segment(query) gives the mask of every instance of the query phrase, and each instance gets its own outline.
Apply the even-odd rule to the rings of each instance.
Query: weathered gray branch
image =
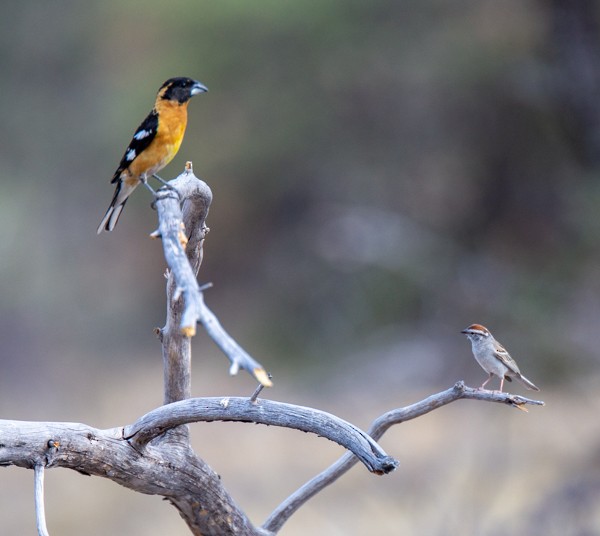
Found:
[[[191,398],[190,399],[162,406],[141,417],[135,424],[124,428],[124,437],[128,439],[135,448],[141,450],[153,439],[178,426],[189,423],[201,421],[228,421],[249,422],[290,428],[315,434],[335,442],[352,452],[372,472],[379,474],[389,473],[397,467],[397,462],[386,454],[372,438],[353,425],[333,415],[316,409],[262,399],[252,402],[249,398],[231,397]]]
[[[543,402],[505,393],[472,389],[459,382],[454,387],[409,406],[389,411],[375,420],[367,435],[352,425],[317,410],[259,399],[256,404],[245,398],[230,397],[191,399],[158,408],[127,427],[102,430],[75,423],[41,423],[17,421],[0,421],[0,465],[13,465],[29,468],[38,466],[71,468],[83,473],[104,477],[139,492],[164,496],[177,507],[194,534],[261,536],[276,534],[293,513],[309,499],[338,478],[360,460],[374,472],[388,472],[395,467],[395,462],[385,454],[375,442],[392,426],[418,417],[457,400],[466,399],[503,403],[522,408],[526,405],[543,405]],[[184,444],[169,442],[167,431],[187,423],[201,421],[224,420],[286,426],[318,434],[338,442],[351,450],[329,468],[307,483],[278,507],[260,529],[253,526],[222,486],[219,477]]]
[[[62,467],[76,470],[84,474],[104,477],[135,491],[143,493],[163,496],[176,506],[194,535],[230,536],[264,536],[265,531],[255,528],[222,486],[219,476],[197,457],[189,447],[172,442],[162,446],[160,442],[148,446],[142,454],[133,448],[123,436],[123,428],[101,430],[82,424],[75,423],[8,421],[0,419],[0,465],[12,465],[32,469],[41,464],[47,468]]]
[[[162,344],[164,377],[164,404],[185,400],[191,396],[191,337],[195,334],[197,323],[205,307],[197,276],[203,257],[203,243],[208,231],[206,220],[212,199],[212,193],[209,187],[194,175],[191,162],[187,162],[183,173],[157,192],[154,203],[158,212],[159,228],[152,236],[161,238],[165,257],[169,269],[167,273],[167,316],[164,328],[157,331]],[[176,506],[194,534],[244,534],[253,535],[259,532],[248,520],[242,510],[236,505],[210,467],[190,449],[188,428],[181,423],[168,429],[149,446],[143,452],[160,450],[160,455],[166,458],[169,464],[178,467],[183,457],[190,469],[188,474],[193,476],[193,489],[185,493],[174,491],[168,498]],[[256,361],[251,371],[264,369]],[[232,524],[228,524],[227,519],[237,520]]]
[[[193,173],[192,165],[188,162],[183,173],[157,192],[155,203],[158,212],[159,228],[152,236],[161,236],[165,258],[169,267],[167,287],[167,304],[166,325],[159,331],[163,353],[164,385],[164,402],[168,403],[191,397],[191,338],[195,333],[195,329],[201,295],[196,277],[202,260],[204,239],[208,231],[205,224],[212,198],[212,192],[206,183],[197,179]],[[179,433],[187,436],[183,428]],[[191,235],[191,242],[187,233]]]
[[[199,188],[202,183],[194,176],[191,170],[186,170],[183,174],[158,191],[155,200],[159,221],[159,230],[152,236],[161,236],[164,254],[172,276],[172,281],[176,284],[173,300],[177,301],[183,296],[183,302],[180,313],[179,327],[183,334],[189,337],[195,335],[197,322],[200,315],[199,307],[200,291],[195,273],[189,261],[185,249],[188,243],[181,207],[181,200],[186,199],[184,191],[189,189],[189,182],[195,179]],[[202,250],[202,237],[199,241],[197,249],[191,253],[199,269],[200,260],[196,258]],[[210,198],[205,205],[205,216],[207,215],[210,202]],[[200,224],[206,235],[206,227],[203,220]]]
[[[38,536],[49,536],[46,523],[44,499],[44,473],[45,467],[40,462],[34,466],[34,500],[36,516],[36,525],[38,533]]]
[[[421,401],[406,407],[392,410],[377,418],[367,432],[377,442],[391,426],[422,416],[440,407],[461,399],[467,399],[501,403],[507,404],[523,410],[525,405],[544,405],[544,402],[506,393],[476,389],[465,386],[464,382],[460,381],[451,388],[431,396]],[[359,460],[351,453],[346,453],[328,468],[302,486],[277,507],[261,527],[276,534],[288,519],[307,501],[326,487],[334,482],[356,464]]]
[[[151,236],[162,238],[164,254],[169,268],[167,291],[167,324],[159,332],[163,343],[165,370],[165,403],[181,400],[189,397],[191,393],[190,381],[191,343],[189,339],[196,333],[196,323],[201,323],[209,335],[231,362],[230,373],[235,374],[241,368],[253,375],[262,385],[269,386],[273,385],[263,366],[254,359],[231,338],[205,303],[196,276],[202,260],[203,242],[208,230],[205,222],[212,199],[212,194],[208,186],[193,174],[192,166],[189,161],[184,172],[158,191],[155,202],[159,218],[159,228]]]
[[[369,436],[353,425],[334,416],[315,409],[260,399],[253,403],[247,398],[221,397],[190,399],[165,405],[145,415],[132,425],[121,428],[101,430],[79,423],[42,423],[18,421],[0,421],[0,465],[13,465],[36,469],[36,509],[43,515],[43,500],[41,496],[41,474],[44,467],[67,467],[86,474],[104,477],[139,492],[164,496],[178,508],[194,534],[252,535],[269,533],[254,527],[224,489],[218,476],[181,441],[173,442],[166,432],[188,423],[202,421],[227,421],[250,422],[287,427],[313,433],[336,442],[348,449],[373,472],[381,474],[391,472],[398,465]]]

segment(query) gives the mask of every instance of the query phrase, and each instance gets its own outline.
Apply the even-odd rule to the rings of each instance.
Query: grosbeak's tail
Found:
[[[121,203],[117,205],[112,204],[108,209],[97,230],[97,234],[101,234],[103,230],[109,232],[113,230],[117,223],[124,206],[126,202],[126,200]]]
[[[97,230],[97,234],[101,234],[104,231],[112,231],[116,225],[123,209],[129,196],[135,188],[135,186],[131,187],[123,184],[123,182],[118,182],[112,201],[107,211],[99,225]]]

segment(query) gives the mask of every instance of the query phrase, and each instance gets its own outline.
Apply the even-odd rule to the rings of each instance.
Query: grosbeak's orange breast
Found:
[[[147,149],[140,154],[135,159],[121,175],[126,183],[137,183],[141,176],[149,177],[164,168],[177,154],[183,139],[187,122],[187,102],[182,104],[170,101],[163,101],[159,110],[159,122],[155,138]]]

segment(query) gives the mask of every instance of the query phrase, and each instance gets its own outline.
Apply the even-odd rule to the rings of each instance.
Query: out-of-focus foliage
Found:
[[[563,394],[597,374],[600,342],[600,180],[600,99],[597,6],[594,2],[533,1],[349,0],[203,0],[70,2],[17,1],[4,1],[0,21],[0,290],[1,390],[5,417],[93,421],[85,403],[94,376],[98,392],[111,392],[112,378],[161,359],[150,329],[164,319],[164,264],[159,245],[146,238],[156,225],[148,194],[137,190],[114,233],[96,238],[95,229],[111,198],[110,178],[135,127],[148,112],[160,83],[172,76],[193,76],[211,89],[190,103],[188,132],[180,153],[162,176],[175,177],[188,159],[214,191],[201,280],[215,283],[205,296],[228,330],[275,375],[274,397],[288,399],[286,388],[305,394],[322,390],[351,404],[356,387],[392,406],[412,401],[393,396],[409,386],[427,393],[465,377],[470,384],[484,379],[459,331],[472,322],[485,323],[510,350],[528,376],[544,389]],[[227,366],[201,333],[195,342],[195,395],[205,395],[211,384],[203,375],[205,360]],[[118,397],[131,411],[101,413],[107,427],[123,423],[145,409],[132,406],[138,384]],[[252,391],[248,378],[224,379],[223,391]],[[155,377],[152,397],[148,406],[160,403],[160,377]],[[474,521],[475,533],[496,534]]]

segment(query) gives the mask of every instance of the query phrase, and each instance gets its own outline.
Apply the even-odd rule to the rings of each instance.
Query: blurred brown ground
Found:
[[[95,229],[111,198],[110,178],[135,127],[148,112],[159,84],[171,76],[195,76],[211,89],[191,103],[188,132],[180,153],[163,175],[174,178],[188,159],[214,191],[201,280],[215,283],[205,298],[231,334],[274,374],[275,386],[265,396],[326,409],[364,428],[381,412],[413,402],[462,380],[477,386],[484,378],[459,330],[473,322],[485,323],[509,349],[548,405],[526,415],[502,406],[462,401],[394,429],[381,442],[402,465],[389,477],[374,477],[359,466],[307,505],[286,526],[281,534],[479,534],[584,535],[600,533],[599,425],[600,269],[600,108],[598,3],[589,1],[376,1],[338,0],[190,1],[23,2],[5,1],[0,19],[0,230],[0,408],[5,419],[78,421],[103,428],[127,424],[162,402],[160,351],[151,329],[164,321],[164,264],[158,243],[145,239],[156,223],[146,191],[136,192],[114,233],[96,238]],[[336,446],[304,434],[249,425],[194,425],[194,442],[253,520],[260,523],[280,500],[342,453]],[[108,482],[57,469],[47,476],[47,509],[51,534],[187,534],[175,510],[157,498],[137,495]],[[250,394],[255,386],[249,377],[227,377],[227,363],[202,332],[194,342],[194,396]],[[32,473],[12,468],[0,470],[0,534],[33,534]]]

